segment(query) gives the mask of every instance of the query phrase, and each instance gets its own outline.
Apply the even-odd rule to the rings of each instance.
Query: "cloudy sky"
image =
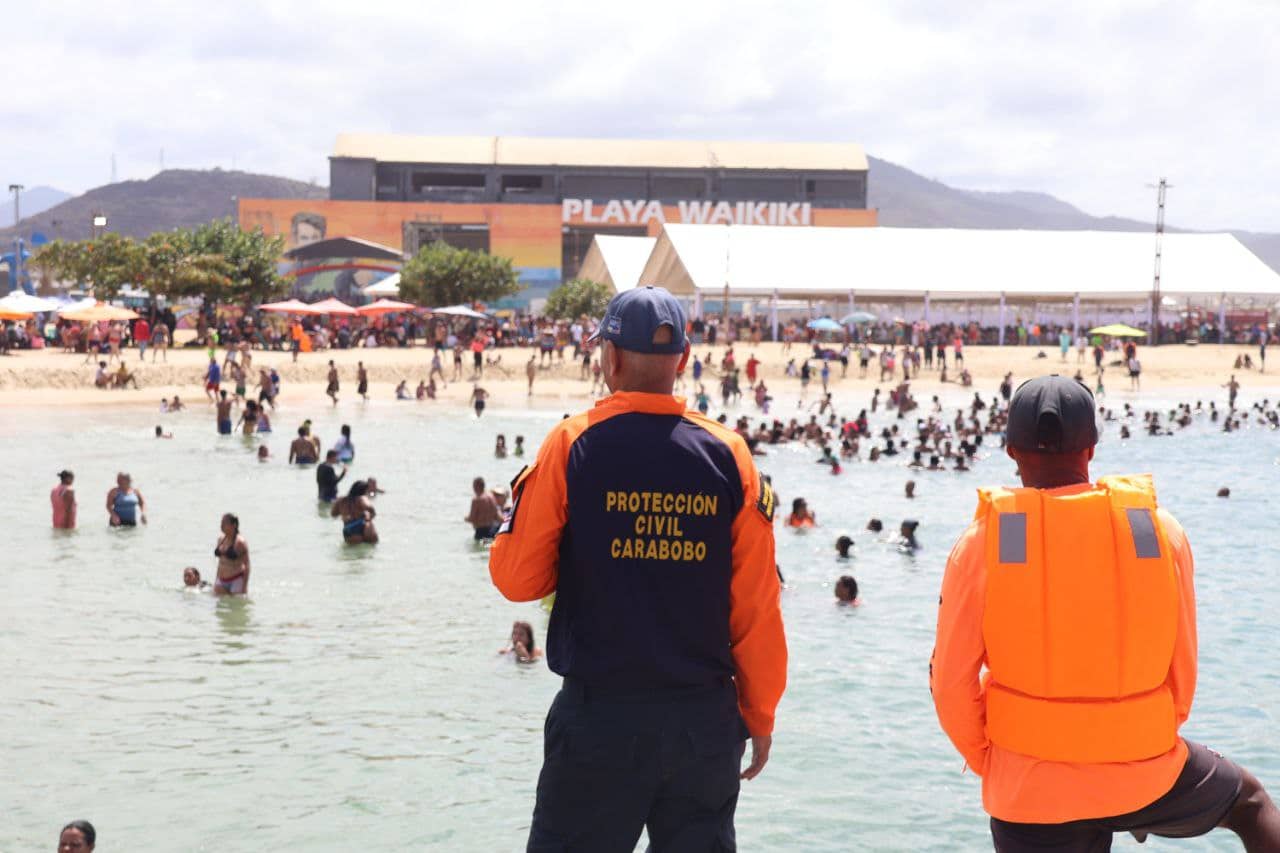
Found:
[[[238,168],[327,183],[327,154],[341,131],[836,141],[856,141],[876,155],[959,187],[1046,190],[1092,213],[1152,218],[1155,194],[1145,184],[1170,177],[1169,222],[1197,228],[1235,227],[1280,231],[1280,28],[1280,3],[1270,0],[1076,0],[1072,4],[1008,2],[721,2],[442,2],[221,0],[217,3],[145,0],[122,3],[52,1],[7,8],[0,113],[0,180],[80,191],[107,182],[114,153],[120,178],[146,178],[158,170],[161,148],[167,166]]]

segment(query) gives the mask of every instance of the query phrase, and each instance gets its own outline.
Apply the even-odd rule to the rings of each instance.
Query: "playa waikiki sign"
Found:
[[[805,226],[813,224],[811,204],[796,202],[744,202],[680,201],[673,205],[664,205],[658,201],[617,199],[603,201],[565,198],[562,204],[562,222],[566,224],[624,225],[646,225],[651,222],[671,222],[697,224],[785,225]]]

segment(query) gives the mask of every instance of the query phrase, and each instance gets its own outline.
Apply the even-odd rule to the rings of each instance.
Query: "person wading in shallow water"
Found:
[[[739,778],[756,778],[768,761],[776,706],[785,687],[787,659],[774,554],[772,490],[758,475],[745,440],[730,429],[687,410],[686,401],[671,394],[688,356],[683,308],[664,288],[638,287],[613,298],[597,333],[605,383],[612,393],[589,412],[561,421],[543,441],[536,462],[516,477],[513,510],[499,531],[490,555],[490,576],[509,600],[534,601],[556,592],[547,642],[548,663],[565,681],[547,716],[543,763],[528,843],[528,851],[632,851],[645,828],[654,851],[732,851]],[[752,742],[751,764],[739,773],[746,739]]]
[[[1239,835],[1248,851],[1280,851],[1280,813],[1254,775],[1210,749],[1180,737],[1178,730],[1190,714],[1197,675],[1196,615],[1192,552],[1180,524],[1157,503],[1149,476],[1108,476],[1091,483],[1088,469],[1098,437],[1095,404],[1087,388],[1067,377],[1047,376],[1025,382],[1013,396],[1008,415],[1007,454],[1016,462],[1023,488],[980,490],[978,514],[949,557],[942,588],[936,644],[930,667],[930,686],[941,726],[983,784],[983,798],[996,851],[1109,851],[1114,832],[1186,838],[1224,826]]]

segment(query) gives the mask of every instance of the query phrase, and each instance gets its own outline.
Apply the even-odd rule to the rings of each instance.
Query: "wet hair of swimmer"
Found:
[[[61,470],[57,475],[61,483],[65,485],[68,485],[74,481],[74,473],[69,470]]]
[[[350,437],[351,433],[351,429],[349,425],[344,424],[341,427],[340,433],[345,437]]]
[[[198,568],[188,566],[183,571],[183,576],[184,584],[188,586],[199,586],[201,579]]]
[[[835,585],[836,597],[843,601],[854,601],[858,596],[858,586],[855,578],[849,575],[839,577]],[[842,589],[848,597],[839,595]]]
[[[238,518],[235,514],[229,513],[225,513],[222,517],[222,522],[231,524],[234,528],[236,533],[238,534],[240,530],[240,523]]]
[[[534,632],[531,624],[524,621],[518,621],[513,624],[513,630],[521,630],[527,638],[526,647],[527,651],[531,653],[536,649],[536,642]]]
[[[80,832],[91,849],[96,844],[96,831],[91,823],[85,820],[74,820],[64,826],[60,832],[60,835],[70,829],[76,830]]]
[[[881,520],[877,518],[872,518],[867,525],[867,530],[874,532],[881,532],[883,529],[883,524]]]
[[[840,555],[847,557],[854,544],[854,540],[850,537],[846,535],[841,535],[836,541],[835,546]]]
[[[163,434],[163,430],[161,425],[157,425],[155,428],[155,435],[158,437]]]
[[[792,505],[792,510],[793,514],[801,511],[806,506],[806,502],[804,498],[794,498]]]
[[[367,480],[357,480],[351,487],[347,496],[348,500],[353,500],[363,496],[368,493],[369,487]]]
[[[297,431],[298,437],[306,437],[307,433],[307,427],[304,426],[300,426]]]

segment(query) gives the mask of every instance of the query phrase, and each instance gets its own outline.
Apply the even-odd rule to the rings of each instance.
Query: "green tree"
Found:
[[[607,284],[584,278],[575,278],[554,289],[548,296],[544,312],[548,316],[555,319],[571,320],[584,316],[598,318],[602,316],[613,294],[612,290]]]
[[[279,274],[278,266],[285,249],[284,237],[269,237],[259,228],[246,232],[229,219],[222,219],[191,229],[188,235],[190,256],[194,258],[220,256],[225,264],[226,280],[216,293],[203,292],[206,298],[238,303],[248,306],[280,297],[287,292],[290,282]],[[211,268],[205,264],[200,271],[200,275],[211,272]]]
[[[190,230],[179,230],[152,234],[143,244],[146,252],[147,270],[146,280],[148,289],[153,295],[162,295],[172,299],[194,296],[219,297],[229,288],[233,268],[223,255],[197,252]]]
[[[148,272],[147,254],[144,248],[132,239],[113,232],[109,232],[96,239],[74,242],[54,241],[42,247],[32,259],[32,265],[61,280],[71,280],[92,290],[97,299],[111,299],[125,284],[143,286]]]
[[[509,259],[495,256],[482,252],[456,248],[441,242],[433,242],[420,250],[401,270],[400,294],[402,298],[421,304],[436,307],[480,301],[489,302],[517,293],[520,289],[517,275]]]

